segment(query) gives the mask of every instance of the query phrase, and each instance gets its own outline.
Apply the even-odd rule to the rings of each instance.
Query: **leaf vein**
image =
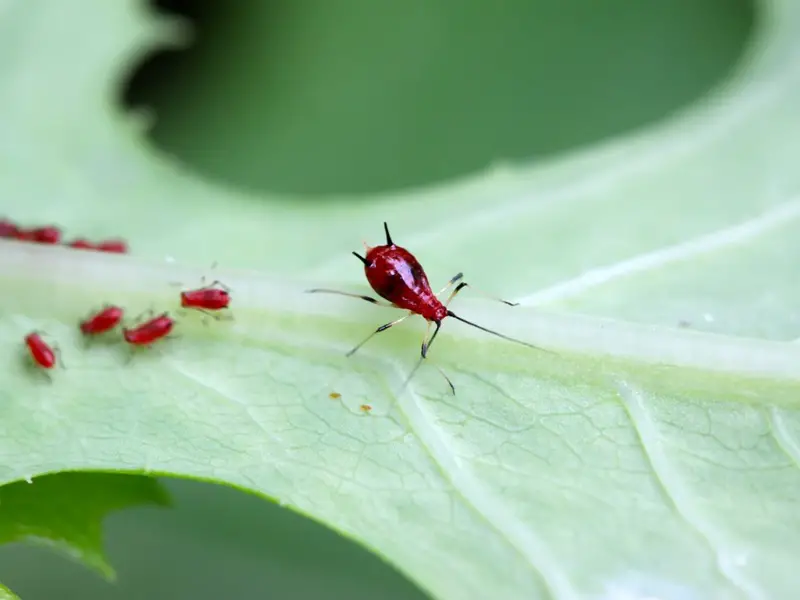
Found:
[[[652,271],[670,264],[683,261],[733,245],[748,241],[770,230],[786,224],[800,217],[800,199],[783,204],[745,222],[697,237],[693,239],[632,257],[612,264],[591,269],[574,278],[568,279],[517,300],[520,304],[531,305],[539,305],[562,300],[580,295],[588,290],[616,280]]]
[[[763,600],[764,594],[754,583],[747,580],[736,566],[736,553],[725,549],[734,545],[720,533],[691,501],[692,494],[685,486],[676,470],[671,464],[660,441],[660,436],[654,423],[644,404],[644,399],[640,391],[624,381],[617,381],[618,396],[629,417],[654,474],[667,500],[686,523],[702,538],[714,555],[718,569],[724,578],[748,598]]]
[[[776,406],[769,407],[769,417],[772,433],[779,447],[790,460],[800,469],[800,446],[790,433],[787,428],[781,412]]]
[[[501,500],[486,490],[485,486],[472,475],[469,470],[464,468],[441,430],[434,425],[432,416],[423,408],[416,393],[409,387],[397,397],[398,408],[405,417],[411,430],[415,432],[427,454],[466,505],[470,507],[537,572],[551,597],[566,600],[578,599],[578,595],[556,562],[550,558],[551,553],[532,531],[530,525],[514,517],[512,511],[503,506]]]

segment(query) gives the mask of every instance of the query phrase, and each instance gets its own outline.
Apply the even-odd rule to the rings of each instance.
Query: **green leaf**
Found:
[[[13,594],[10,590],[1,584],[0,585],[0,600],[19,600],[17,596]]]
[[[116,474],[60,473],[8,484],[0,488],[0,543],[27,541],[54,547],[93,568],[106,578],[114,579],[114,569],[105,561],[102,539],[102,521],[111,512],[125,508],[148,504],[169,505],[167,494],[157,481],[149,477]]]
[[[115,256],[0,241],[0,336],[0,362],[9,366],[0,393],[0,481],[9,482],[59,470],[104,469],[166,473],[226,482],[270,496],[368,545],[438,598],[545,597],[783,598],[800,588],[795,556],[800,545],[800,358],[797,271],[800,207],[798,62],[800,6],[789,0],[774,0],[742,69],[716,96],[661,125],[546,165],[500,168],[461,182],[364,202],[348,198],[309,210],[280,197],[252,197],[209,185],[151,151],[135,124],[112,110],[112,92],[124,67],[164,33],[136,2],[84,1],[81,11],[56,0],[10,3],[0,15],[1,61],[0,131],[2,211],[22,222],[52,221],[88,238],[120,234],[130,240],[136,256]],[[469,281],[524,303],[515,310],[459,296],[457,312],[472,320],[534,342],[551,352],[523,349],[448,320],[430,358],[453,379],[459,394],[453,398],[434,368],[421,369],[410,389],[397,393],[418,352],[420,324],[385,332],[349,360],[342,353],[396,313],[347,299],[302,294],[312,285],[364,291],[363,271],[350,253],[362,238],[378,244],[383,220],[389,221],[396,242],[415,251],[436,286],[463,268]],[[177,308],[175,280],[193,286],[215,260],[221,265],[212,274],[232,288],[235,321],[204,324],[196,314],[181,319],[177,338],[131,360],[118,340],[86,347],[76,332],[76,321],[102,302],[120,302],[130,311]],[[60,345],[66,367],[49,380],[30,369],[20,340],[31,329],[43,329]],[[68,90],[55,113],[49,106],[53,86]],[[100,24],[87,33],[86,13]]]

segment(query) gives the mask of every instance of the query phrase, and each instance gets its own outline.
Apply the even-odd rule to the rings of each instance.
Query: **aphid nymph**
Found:
[[[495,336],[536,349],[541,349],[536,346],[489,329],[461,317],[447,307],[460,291],[469,286],[463,279],[463,273],[458,273],[437,293],[433,293],[424,269],[414,255],[404,248],[394,243],[384,221],[386,244],[367,248],[365,256],[352,252],[363,264],[367,280],[374,291],[388,303],[369,296],[327,289],[311,289],[308,293],[330,293],[358,298],[377,305],[390,306],[407,310],[406,315],[379,327],[346,354],[350,357],[373,336],[402,322],[410,316],[419,315],[428,321],[428,327],[421,348],[421,360],[427,357],[428,352],[440,329],[443,319],[450,317]],[[456,284],[456,286],[444,302],[437,297]],[[517,304],[502,299],[489,297],[512,307]],[[431,324],[435,326],[433,334],[429,336]],[[450,380],[445,376],[453,392],[454,388]]]

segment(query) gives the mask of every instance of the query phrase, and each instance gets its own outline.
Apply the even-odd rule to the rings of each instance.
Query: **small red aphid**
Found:
[[[204,311],[215,311],[229,308],[229,305],[231,300],[228,288],[218,281],[215,281],[211,284],[198,289],[183,291],[180,295],[182,307]]]
[[[165,337],[171,332],[176,322],[166,313],[161,314],[135,327],[123,329],[123,336],[126,342],[135,346],[149,346],[160,339]]]
[[[118,253],[128,253],[128,244],[123,240],[113,239],[111,240],[104,240],[94,245],[95,249],[103,252]]]
[[[54,226],[46,226],[27,230],[18,230],[17,239],[45,244],[58,244],[61,240],[62,235],[60,229]]]
[[[532,344],[504,335],[462,318],[447,308],[452,299],[464,288],[470,285],[462,281],[463,273],[456,274],[438,294],[433,292],[421,264],[409,251],[393,243],[387,225],[384,221],[386,244],[374,247],[367,246],[366,257],[352,252],[363,264],[368,282],[376,293],[389,302],[389,305],[371,297],[328,289],[311,289],[309,293],[331,293],[359,298],[374,304],[397,307],[409,311],[405,316],[380,326],[346,355],[350,356],[375,335],[396,325],[413,315],[419,315],[428,321],[428,332],[432,323],[436,328],[430,338],[426,335],[421,348],[421,360],[427,357],[428,350],[436,337],[444,319],[450,317],[476,328],[501,338],[533,348],[540,349]],[[460,281],[444,303],[439,300],[438,296]],[[496,298],[492,298],[510,306],[517,304]],[[454,391],[453,383],[445,376],[452,390]]]
[[[79,249],[83,249],[92,250],[96,247],[89,241],[83,238],[79,238],[66,244],[70,247]]]
[[[54,367],[56,363],[56,351],[48,345],[37,332],[32,332],[26,336],[24,340],[32,358],[39,366],[45,369],[50,369]]]
[[[17,238],[20,232],[19,227],[10,221],[5,219],[0,219],[0,238]]]
[[[120,307],[112,305],[106,307],[94,314],[80,323],[80,330],[85,335],[98,335],[109,331],[118,325],[121,321],[124,315],[124,310]]]

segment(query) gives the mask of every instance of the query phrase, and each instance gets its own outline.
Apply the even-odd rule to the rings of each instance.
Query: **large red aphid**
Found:
[[[117,326],[121,321],[124,315],[124,310],[120,307],[112,305],[104,308],[98,312],[92,315],[80,323],[80,330],[85,335],[98,335],[109,331]]]
[[[429,349],[439,331],[442,321],[448,316],[476,328],[507,340],[537,349],[534,345],[499,333],[462,318],[447,308],[452,299],[463,289],[470,284],[462,281],[464,273],[459,273],[452,278],[444,288],[437,293],[433,292],[421,264],[409,251],[393,243],[386,223],[384,223],[387,244],[374,247],[367,247],[366,257],[352,252],[364,265],[365,274],[372,289],[392,306],[410,311],[406,315],[379,327],[348,353],[349,357],[376,334],[386,330],[415,314],[423,317],[431,324],[435,325],[435,330],[431,336],[426,335],[421,348],[421,358],[426,358]],[[374,304],[387,305],[374,298],[330,289],[311,289],[310,293],[332,293],[359,298]],[[458,284],[444,303],[437,297],[457,282]],[[511,306],[517,304],[495,298],[497,300]]]
[[[215,311],[229,308],[231,299],[229,289],[220,282],[215,280],[214,282],[204,287],[192,290],[187,290],[180,293],[181,303],[181,307],[207,311]]]
[[[32,332],[25,337],[24,341],[27,346],[31,356],[37,365],[45,369],[50,369],[54,367],[56,363],[56,351],[47,344],[42,338],[40,334],[36,332]]]
[[[167,313],[163,313],[139,325],[132,328],[123,328],[123,336],[125,341],[134,346],[149,346],[160,339],[165,337],[170,333],[176,323]]]

